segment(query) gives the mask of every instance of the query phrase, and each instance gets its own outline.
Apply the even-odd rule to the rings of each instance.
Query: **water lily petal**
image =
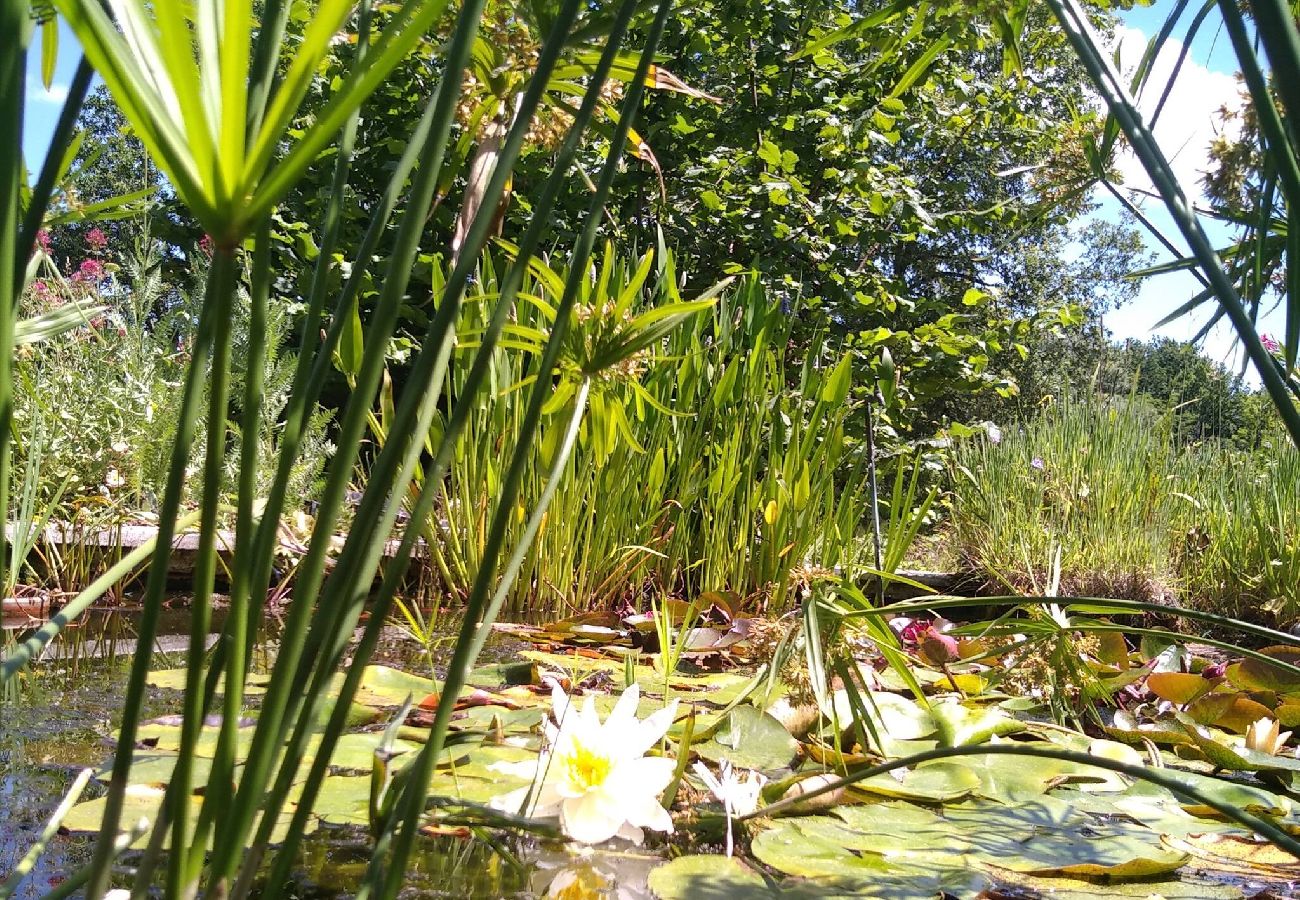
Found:
[[[622,731],[639,726],[636,715],[639,702],[639,686],[634,683],[625,689],[605,723],[605,728],[609,730]]]
[[[489,802],[489,806],[494,809],[514,814],[519,812],[525,801],[528,793],[528,788],[526,787],[493,797]]]
[[[641,756],[663,738],[675,719],[679,701],[674,700],[665,707],[649,716],[638,724],[637,730],[632,740],[628,743],[626,751],[629,755]]]
[[[675,772],[676,764],[674,760],[663,757],[642,757],[621,762],[606,778],[602,789],[615,796],[622,798],[637,798],[645,796],[658,796],[671,781]]]
[[[626,820],[622,810],[617,802],[611,802],[612,798],[603,791],[591,791],[581,797],[567,800],[561,806],[561,827],[566,835],[576,840],[591,844],[603,842],[615,836]]]
[[[588,694],[585,698],[576,722],[574,726],[590,733],[598,733],[601,727],[599,716],[594,705],[594,698]]]
[[[644,842],[644,834],[643,829],[625,822],[619,829],[617,833],[618,837],[628,840],[639,846]]]
[[[621,808],[626,821],[632,825],[661,832],[672,833],[674,829],[671,817],[659,801],[658,793],[644,795],[633,800],[625,800]]]
[[[568,696],[561,686],[558,680],[552,679],[548,679],[551,684],[552,711],[555,721],[562,725],[566,718],[570,706],[570,702]]]

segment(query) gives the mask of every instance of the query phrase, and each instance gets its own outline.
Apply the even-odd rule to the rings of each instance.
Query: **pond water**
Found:
[[[135,633],[134,615],[117,611],[90,612],[54,649],[54,653],[0,697],[0,873],[7,873],[22,858],[81,768],[98,768],[112,760],[111,735],[120,722]],[[650,896],[644,888],[647,872],[661,857],[648,854],[609,852],[578,856],[560,846],[525,837],[493,837],[492,842],[452,837],[422,838],[409,870],[406,897],[527,898],[545,895],[552,882],[618,885],[622,897]],[[326,826],[306,838],[294,876],[294,896],[318,898],[350,897],[370,858],[370,843],[362,829]],[[35,899],[58,885],[67,875],[89,862],[93,844],[86,834],[59,834],[15,896]],[[152,669],[182,666],[188,613],[177,609],[165,615],[158,644],[172,651],[155,654]],[[395,636],[384,643],[375,660],[416,672],[427,665],[423,650]],[[143,720],[176,712],[176,693],[149,687]],[[485,650],[484,658],[511,656],[516,644],[499,639]],[[265,670],[274,648],[273,631],[259,645],[258,665]],[[92,799],[106,792],[102,783],[92,780],[81,799]],[[133,858],[126,856],[121,871],[121,886],[128,886]],[[21,640],[24,631],[14,627],[9,635]]]

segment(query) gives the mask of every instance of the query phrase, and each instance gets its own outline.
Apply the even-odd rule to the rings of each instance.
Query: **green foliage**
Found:
[[[66,278],[49,264],[23,299],[26,311],[35,314],[90,300],[98,304],[72,333],[21,349],[15,373],[21,388],[16,406],[15,483],[35,477],[35,498],[41,503],[59,506],[54,517],[74,521],[87,517],[103,525],[157,512],[179,416],[178,390],[193,342],[197,300],[191,292],[164,281],[160,244],[141,232],[141,223],[123,223],[126,248],[105,249],[91,258],[99,268],[80,270]],[[289,337],[287,313],[277,305],[266,328],[270,352],[263,357],[262,415],[255,456],[259,489],[264,493],[273,474],[280,417],[284,410],[296,359],[283,351]],[[313,415],[289,484],[302,509],[318,495],[318,480],[331,448],[325,438],[329,415],[320,410]],[[243,294],[232,319],[238,385],[249,362],[249,309]],[[225,501],[235,498],[237,474],[232,462],[223,479]],[[232,424],[232,442],[237,449],[243,441],[239,429]],[[196,469],[202,464],[201,454],[194,453],[189,464]],[[121,263],[99,263],[105,256],[120,259]],[[188,280],[205,281],[201,269]]]
[[[955,456],[952,535],[965,566],[1007,589],[1037,594],[1052,593],[1054,560],[1059,556],[1059,592],[1066,595],[1144,598],[1168,596],[1172,592],[1175,567],[1172,554],[1177,500],[1169,482],[1179,466],[1169,438],[1169,425],[1138,404],[1121,401],[1087,404],[1067,399],[1045,410],[1041,416],[1016,429],[1005,429],[998,444],[981,438],[960,445]]]
[[[956,450],[950,535],[964,565],[1004,589],[1031,593],[1169,600],[1247,620],[1289,624],[1300,617],[1300,595],[1294,575],[1300,565],[1300,457],[1281,434],[1256,450],[1241,450],[1222,440],[1188,446],[1177,438],[1175,410],[1158,414],[1141,397],[1130,401],[1060,401],[1029,422],[1004,432],[999,444],[979,437],[961,444]]]
[[[1210,448],[1194,455],[1199,485],[1192,527],[1186,531],[1181,568],[1188,602],[1234,618],[1292,623],[1300,617],[1300,454],[1284,439],[1249,455]]]
[[[646,585],[673,591],[728,590],[783,607],[789,590],[838,565],[853,565],[862,551],[861,534],[866,525],[865,456],[845,437],[850,421],[863,412],[845,401],[851,386],[848,363],[829,348],[799,360],[791,340],[792,320],[752,276],[723,291],[712,304],[680,302],[671,254],[636,262],[611,253],[587,277],[560,356],[562,373],[525,480],[512,532],[525,529],[523,511],[545,489],[554,448],[582,373],[598,370],[579,443],[510,597],[514,609],[589,607],[636,603]],[[498,400],[475,408],[426,534],[441,589],[455,596],[465,593],[482,552],[484,520],[503,474],[499,449],[516,444],[523,411],[519,386],[555,321],[552,310],[566,270],[534,259],[522,294],[529,300],[493,357],[489,379]],[[487,260],[461,320],[462,353],[472,353],[498,279]],[[655,328],[690,314],[663,342],[630,341],[642,321]],[[615,367],[592,369],[606,345],[636,349]],[[460,396],[460,376],[454,376],[448,393]],[[384,400],[375,425],[384,434]],[[445,425],[435,420],[433,444]]]

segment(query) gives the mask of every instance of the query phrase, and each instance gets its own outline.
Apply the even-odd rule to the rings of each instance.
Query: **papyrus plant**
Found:
[[[361,646],[353,648],[345,684],[323,732],[326,692],[370,593],[378,563],[421,454],[451,361],[461,298],[493,224],[486,214],[468,223],[460,257],[442,285],[428,329],[337,564],[327,574],[327,555],[384,367],[383,349],[393,335],[436,187],[446,175],[455,114],[484,2],[469,0],[452,16],[445,0],[407,0],[372,34],[370,4],[323,0],[297,40],[285,42],[289,2],[269,0],[255,19],[252,0],[202,0],[194,4],[69,0],[57,5],[179,199],[213,239],[214,257],[182,396],[180,420],[160,515],[159,554],[165,554],[175,534],[197,422],[225,422],[232,381],[231,314],[237,289],[246,282],[252,305],[240,432],[258,434],[268,305],[272,289],[270,215],[277,201],[332,143],[334,176],[302,327],[302,344],[271,486],[259,497],[251,441],[239,461],[235,548],[229,612],[216,650],[205,656],[216,562],[214,548],[227,430],[208,427],[201,481],[200,534],[179,759],[135,877],[134,895],[143,897],[162,865],[168,897],[247,895],[260,875],[271,832],[294,788],[293,824],[259,892],[280,895],[366,659],[373,649],[416,539],[409,533],[383,581]],[[339,420],[338,446],[243,768],[236,769],[236,726],[290,478],[307,426],[378,243],[399,208],[395,238],[378,302],[359,339],[352,392]],[[506,518],[515,512],[521,465],[536,438],[565,329],[558,327],[534,367],[529,412],[500,491],[488,541],[428,743],[411,765],[377,834],[363,895],[396,896],[424,811],[428,783],[441,751],[455,698],[518,564],[519,548],[502,569]],[[432,27],[451,19],[440,53],[441,74],[359,247],[338,247],[339,224],[359,114],[368,95]],[[155,565],[148,583],[100,839],[88,868],[70,873],[58,892],[103,896],[126,828],[122,812],[167,566]],[[14,141],[0,146],[0,458],[0,492],[4,483],[11,402],[14,291],[34,235],[19,234],[21,166]],[[599,53],[575,82],[582,96],[519,246],[524,259],[537,249],[582,133],[595,112],[637,6],[629,1],[615,7]],[[500,198],[583,2],[558,3],[483,196]],[[576,272],[583,272],[667,15],[664,1],[649,27],[574,254]],[[522,262],[505,273],[491,320],[425,475],[437,485],[511,310],[524,271]],[[23,123],[24,73],[33,20],[27,0],[0,1],[0,123],[15,135]],[[331,99],[299,136],[289,135],[314,72],[336,36],[357,35],[355,61]],[[206,786],[197,782],[193,753],[205,716],[215,710],[218,680],[223,680],[218,742]],[[13,678],[68,619],[63,614],[3,661],[3,678]],[[341,292],[329,289],[336,251],[354,260]],[[293,784],[309,734],[319,745],[305,784]],[[50,159],[61,159],[76,107],[65,111]],[[36,191],[24,221],[39,223],[50,192]],[[427,517],[435,492],[425,489],[415,500],[412,519]],[[583,404],[578,404],[558,446],[572,447]],[[558,306],[566,319],[578,290],[575,274]]]

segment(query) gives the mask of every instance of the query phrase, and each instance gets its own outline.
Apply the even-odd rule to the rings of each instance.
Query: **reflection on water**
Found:
[[[108,611],[89,613],[0,696],[0,871],[6,874],[20,861],[81,768],[99,768],[112,757],[111,735],[118,726],[136,635],[134,614]],[[406,897],[543,897],[554,880],[558,889],[594,877],[612,885],[615,866],[620,872],[619,897],[644,897],[644,879],[652,860],[606,854],[578,859],[562,847],[544,845],[529,837],[507,838],[495,833],[490,840],[426,837],[409,869]],[[305,841],[295,870],[292,896],[318,898],[349,897],[370,860],[370,843],[361,829],[323,827]],[[54,837],[40,862],[15,895],[20,898],[38,898],[89,861],[92,847],[87,834],[67,834]],[[178,609],[165,612],[153,669],[183,666],[188,612]],[[424,649],[392,635],[382,645],[375,661],[419,671],[428,669]],[[149,687],[142,719],[176,713],[176,693]],[[271,663],[276,639],[272,632],[260,642],[257,664],[264,668]],[[27,637],[33,625],[25,623],[0,637],[0,646]],[[510,656],[516,647],[497,644],[485,650],[485,657]],[[81,799],[102,795],[105,787],[92,779]],[[121,887],[128,885],[132,857],[123,859]],[[442,628],[453,634],[458,622],[446,621]],[[440,663],[448,646],[434,658]]]

